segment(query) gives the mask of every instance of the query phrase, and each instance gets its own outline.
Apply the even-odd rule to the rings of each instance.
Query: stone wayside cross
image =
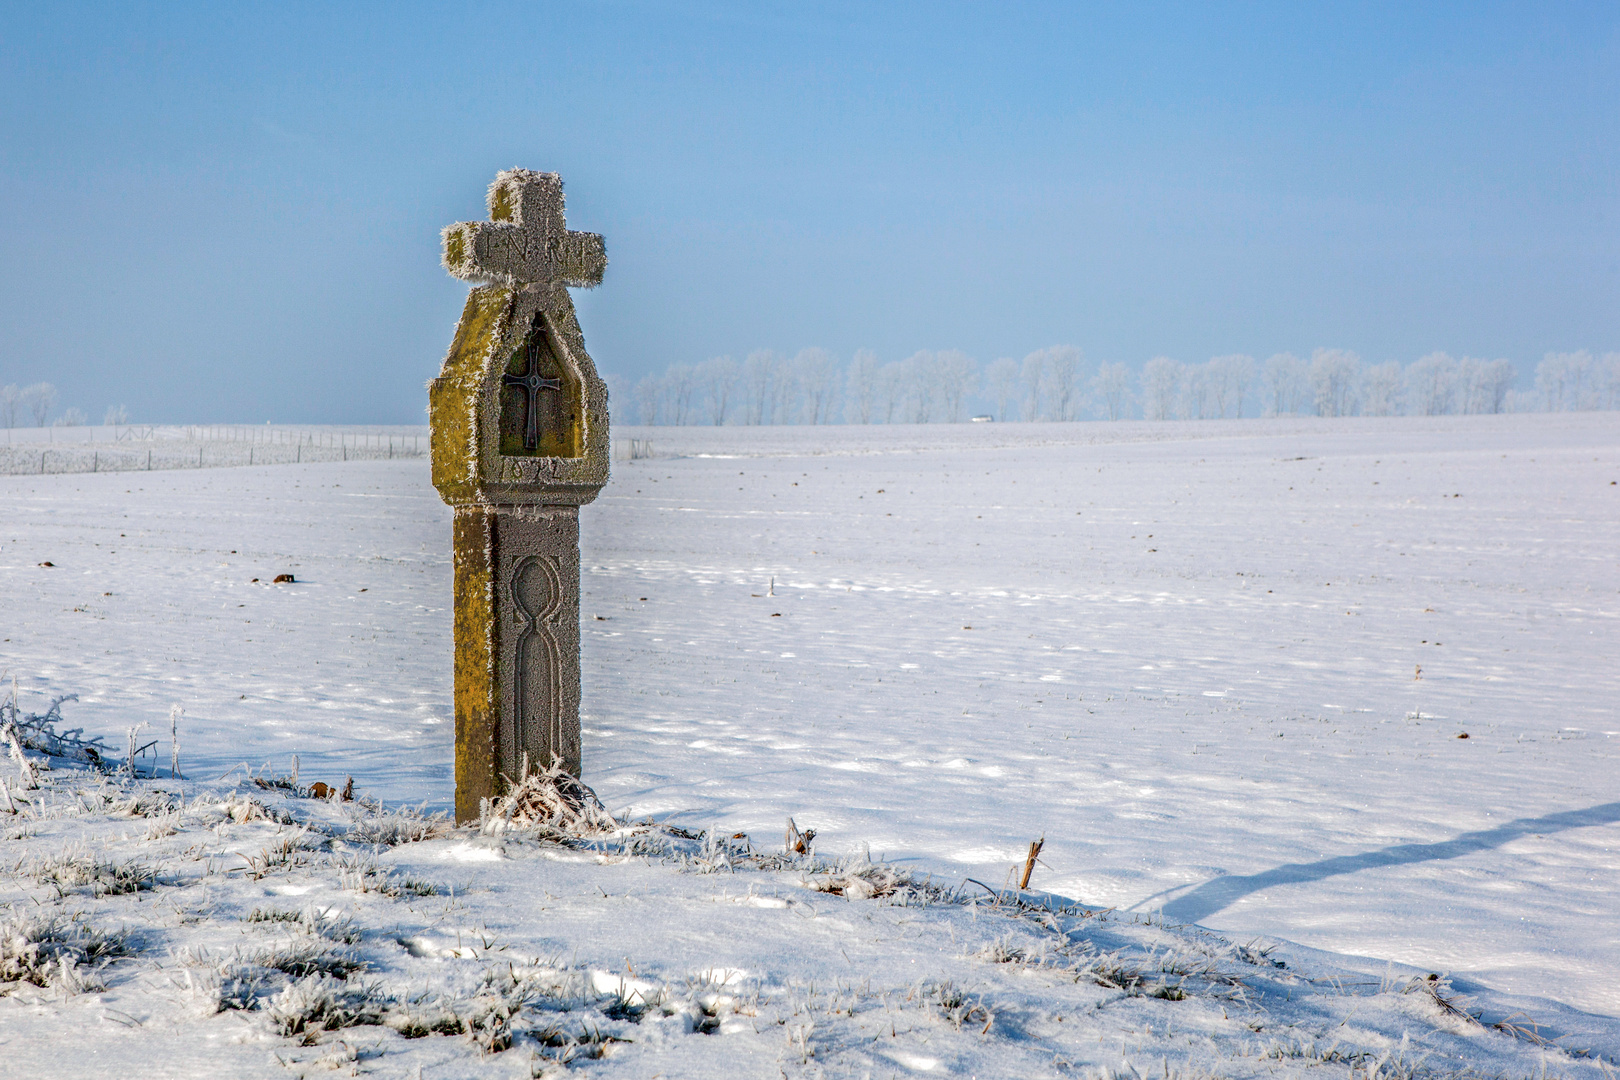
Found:
[[[443,263],[453,276],[474,283],[439,376],[429,384],[432,482],[453,510],[457,820],[477,819],[481,801],[501,794],[518,776],[524,755],[536,769],[558,763],[577,776],[580,769],[580,728],[578,507],[595,499],[608,477],[609,437],[606,389],[586,351],[568,288],[599,285],[607,262],[599,235],[566,230],[561,180],[556,174],[511,169],[498,174],[488,193],[490,220],[455,224],[443,231]]]

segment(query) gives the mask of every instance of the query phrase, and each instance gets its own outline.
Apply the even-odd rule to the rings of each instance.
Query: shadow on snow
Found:
[[[1400,844],[1360,854],[1335,857],[1310,863],[1288,864],[1252,875],[1220,877],[1207,881],[1164,905],[1163,918],[1183,923],[1197,923],[1250,894],[1272,887],[1306,883],[1369,869],[1454,858],[1498,847],[1524,836],[1620,822],[1620,801],[1587,808],[1516,820],[1491,829],[1465,833],[1446,841],[1424,844]]]

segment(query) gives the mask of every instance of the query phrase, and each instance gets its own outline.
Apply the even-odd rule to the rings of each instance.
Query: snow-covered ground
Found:
[[[1455,418],[791,429],[621,429],[616,436],[652,439],[658,458],[616,465],[613,483],[582,513],[586,776],[610,808],[698,829],[776,836],[791,813],[829,855],[861,850],[954,883],[970,875],[998,887],[1035,837],[1047,838],[1033,886],[1082,903],[1327,951],[1344,970],[1383,971],[1385,961],[1456,975],[1456,985],[1572,1005],[1539,1007],[1600,1045],[1620,1032],[1620,787],[1620,647],[1620,414]],[[66,719],[120,743],[132,722],[166,734],[171,704],[182,704],[181,763],[191,776],[218,775],[242,760],[336,783],[352,773],[362,791],[390,801],[449,805],[451,749],[448,518],[419,459],[127,474],[0,477],[0,657],[19,681],[25,712],[67,693]]]
[[[774,853],[724,831],[697,837],[666,826],[602,823],[581,833],[509,826],[503,814],[479,830],[327,797],[268,774],[199,782],[101,777],[60,760],[32,786],[7,784],[4,840],[11,858],[0,879],[0,1074],[20,1077],[149,1078],[356,1074],[384,1077],[713,1077],[1135,1077],[1562,1077],[1610,1080],[1619,1046],[1603,1020],[1543,1001],[1517,1001],[1421,970],[1351,962],[1266,937],[1237,942],[1194,928],[966,883],[953,891],[869,861]]]

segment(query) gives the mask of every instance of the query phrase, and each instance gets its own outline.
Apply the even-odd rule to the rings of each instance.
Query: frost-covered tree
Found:
[[[1236,408],[1235,417],[1239,418],[1243,416],[1244,404],[1255,382],[1257,364],[1254,358],[1246,355],[1239,354],[1229,363],[1228,376],[1235,391],[1234,399]]]
[[[48,382],[40,382],[24,387],[20,393],[20,399],[34,418],[36,426],[45,427],[55,405],[57,396],[56,388]]]
[[[1592,407],[1591,380],[1593,359],[1587,350],[1567,353],[1547,353],[1537,367],[1535,377],[1536,388],[1542,396],[1543,408],[1549,411],[1573,411]]]
[[[1456,399],[1458,364],[1449,354],[1436,351],[1421,357],[1407,368],[1405,376],[1408,411],[1414,415],[1433,416],[1451,414]]]
[[[1398,415],[1400,411],[1400,394],[1402,382],[1402,371],[1398,362],[1390,361],[1370,366],[1364,371],[1362,379],[1361,408],[1363,415],[1376,416],[1389,416]]]
[[[666,420],[677,426],[684,426],[693,423],[696,417],[693,406],[698,388],[697,372],[691,364],[675,363],[667,367],[664,379],[667,410]]]
[[[1483,407],[1483,370],[1485,361],[1465,356],[1457,359],[1454,377],[1452,411],[1464,415],[1472,415],[1486,411]]]
[[[1180,364],[1178,368],[1178,375],[1175,414],[1179,419],[1203,419],[1214,415],[1210,379],[1211,374],[1210,365],[1190,365]]]
[[[1254,378],[1255,362],[1252,357],[1241,354],[1230,354],[1212,358],[1208,365],[1210,388],[1214,399],[1215,415],[1222,417],[1242,418],[1244,409],[1244,402]]]
[[[710,423],[716,426],[724,425],[727,419],[737,381],[737,365],[730,356],[720,356],[704,361],[697,367],[696,376],[707,410]]]
[[[1040,419],[1042,415],[1042,396],[1045,383],[1045,350],[1037,350],[1026,355],[1021,364],[1020,374],[1023,392],[1023,420],[1032,422]]]
[[[1319,348],[1313,352],[1310,370],[1310,379],[1314,404],[1318,415],[1334,417],[1355,415],[1358,404],[1358,388],[1361,364],[1359,357],[1353,351]]]
[[[810,347],[801,350],[794,359],[794,367],[802,394],[804,420],[813,425],[831,423],[838,389],[840,369],[837,359],[827,349]]]
[[[1159,356],[1151,359],[1144,364],[1140,377],[1141,396],[1144,418],[1150,420],[1165,420],[1171,417],[1176,406],[1177,391],[1181,381],[1181,365],[1167,357]]]
[[[944,350],[936,355],[935,366],[942,416],[946,422],[957,423],[963,419],[963,407],[966,400],[977,388],[977,364],[961,350]]]
[[[1611,410],[1620,409],[1620,353],[1610,352],[1601,357],[1602,399],[1601,408]]]
[[[846,378],[845,415],[847,421],[862,424],[872,424],[878,395],[878,377],[879,367],[876,353],[869,349],[858,349],[853,356]]]
[[[650,374],[637,381],[634,390],[634,397],[641,424],[647,426],[658,425],[663,389],[663,381],[660,377]]]
[[[743,382],[746,395],[745,423],[752,425],[760,425],[771,422],[774,399],[773,389],[780,364],[775,352],[767,348],[749,353],[744,362]]]
[[[1458,411],[1465,414],[1499,413],[1503,409],[1507,393],[1516,377],[1516,371],[1511,362],[1503,359],[1491,361],[1464,356],[1457,364],[1455,403]]]
[[[104,415],[103,426],[116,426],[128,424],[128,411],[124,405],[120,404],[108,407]]]
[[[889,362],[880,369],[878,377],[878,402],[882,412],[883,423],[890,424],[897,422],[896,417],[902,415],[908,389],[907,366],[902,362]]]
[[[771,408],[772,422],[776,424],[791,424],[795,422],[801,395],[801,380],[795,366],[784,356],[776,361],[776,373],[772,383],[772,403]]]
[[[1094,412],[1109,420],[1118,420],[1123,417],[1129,402],[1129,371],[1123,363],[1102,363],[1090,382]]]
[[[930,350],[920,350],[904,361],[909,389],[908,400],[911,423],[929,423],[936,413],[940,390],[937,356]]]
[[[995,416],[998,421],[1004,422],[1009,419],[1009,408],[1017,397],[1019,371],[1017,362],[1009,357],[1001,357],[991,362],[986,371],[986,390],[996,404]]]
[[[1082,351],[1071,345],[1056,345],[1045,349],[1045,395],[1050,420],[1070,421],[1075,419],[1080,403]]]
[[[8,384],[0,388],[0,422],[5,428],[10,429],[15,427],[19,411],[23,401],[22,392],[16,384]]]
[[[608,392],[608,403],[610,422],[614,425],[627,425],[634,422],[626,409],[628,396],[624,377],[616,373],[603,373],[602,377]]]
[[[1479,411],[1495,414],[1506,411],[1508,397],[1518,376],[1517,367],[1508,359],[1496,359],[1485,364],[1480,375],[1482,407]]]
[[[1307,370],[1302,360],[1290,353],[1278,353],[1268,358],[1264,365],[1263,375],[1267,405],[1266,412],[1270,415],[1289,415],[1302,412],[1309,384]]]
[[[77,407],[69,407],[55,422],[54,426],[69,427],[84,426],[88,421],[88,415],[81,409]]]

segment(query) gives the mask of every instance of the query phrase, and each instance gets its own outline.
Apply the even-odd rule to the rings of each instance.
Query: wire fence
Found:
[[[316,427],[285,425],[121,425],[101,427],[14,428],[5,430],[0,443],[0,475],[35,475],[186,469],[428,457],[429,433],[427,426],[373,427]],[[654,457],[650,439],[613,439],[612,456],[620,462]]]
[[[633,438],[613,439],[613,459],[620,461],[630,461],[646,459],[655,457],[651,440]]]
[[[0,445],[0,475],[141,471],[427,457],[429,447],[428,430],[425,426],[395,427],[325,427],[260,425],[199,425],[165,426],[122,425],[101,427],[9,429]]]

